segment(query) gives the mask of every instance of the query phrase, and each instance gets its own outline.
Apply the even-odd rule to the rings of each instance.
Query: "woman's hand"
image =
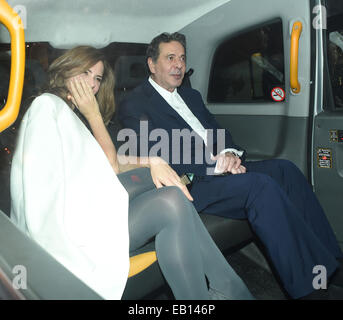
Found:
[[[88,121],[94,117],[101,116],[98,104],[95,96],[93,93],[92,89],[85,80],[82,76],[77,76],[68,80],[67,85],[71,95],[68,95],[68,99],[70,99],[73,103],[80,111],[85,117]]]
[[[187,198],[191,201],[194,201],[186,186],[182,183],[180,178],[176,172],[168,165],[168,163],[161,158],[157,157],[149,157],[149,163],[152,179],[157,188],[160,188],[164,186],[176,186],[180,188]]]
[[[82,76],[77,76],[68,80],[67,86],[71,94],[68,97],[86,118],[90,126],[92,133],[104,152],[107,158],[115,173],[118,174],[119,172],[119,166],[118,162],[115,148],[111,139],[108,133],[105,125],[102,118],[96,98],[91,88]]]

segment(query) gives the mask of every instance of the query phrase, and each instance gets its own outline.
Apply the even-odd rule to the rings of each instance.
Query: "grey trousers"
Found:
[[[130,250],[136,250],[155,237],[155,245],[158,262],[165,278],[169,285],[176,299],[203,300],[210,299],[209,289],[206,282],[206,275],[210,288],[220,292],[229,299],[236,300],[254,299],[244,283],[228,263],[212,239],[191,202],[185,197],[180,189],[176,187],[164,187],[157,190],[151,178],[150,169],[141,168],[119,174],[118,178],[129,193],[130,200],[129,209],[129,222]]]

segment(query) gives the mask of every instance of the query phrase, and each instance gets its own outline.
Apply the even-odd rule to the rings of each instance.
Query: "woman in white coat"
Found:
[[[129,270],[129,250],[135,250],[155,236],[157,258],[162,271],[176,299],[252,299],[250,292],[222,255],[211,238],[190,201],[191,197],[187,189],[166,162],[159,158],[139,159],[137,166],[150,167],[150,175],[146,168],[135,170],[134,175],[125,173],[118,176],[121,168],[113,143],[106,129],[106,125],[114,112],[114,99],[113,95],[114,79],[113,72],[100,51],[89,46],[80,46],[68,51],[52,63],[48,71],[49,82],[44,93],[35,99],[23,118],[20,128],[17,146],[12,162],[11,177],[12,221],[43,247],[67,268],[105,299],[120,299],[124,290]],[[156,189],[152,181],[158,186],[164,185],[168,187]],[[170,177],[170,171],[174,174],[171,180],[164,177]],[[209,281],[209,289],[206,283],[205,274]]]

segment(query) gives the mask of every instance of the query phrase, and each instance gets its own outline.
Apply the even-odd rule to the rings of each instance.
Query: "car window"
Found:
[[[282,101],[286,98],[284,92],[285,86],[284,63],[283,36],[281,19],[268,24],[244,31],[225,41],[218,47],[214,56],[211,74],[209,83],[208,102],[220,103],[270,101]],[[277,87],[277,92],[281,94],[273,99],[273,93]]]
[[[335,108],[339,110],[343,110],[343,20],[342,22],[343,17],[341,14],[339,17],[335,17],[333,23],[330,24],[330,29],[328,30],[327,49],[328,65],[331,84]]]

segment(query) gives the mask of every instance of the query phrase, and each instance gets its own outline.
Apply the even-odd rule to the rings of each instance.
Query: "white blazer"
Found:
[[[17,226],[37,242],[62,264],[101,296],[106,299],[120,299],[124,290],[128,275],[129,267],[128,204],[128,194],[117,178],[102,149],[90,132],[64,101],[55,95],[46,93],[36,98],[22,120],[16,150],[13,158],[11,172],[11,198],[12,202],[11,219]]]

